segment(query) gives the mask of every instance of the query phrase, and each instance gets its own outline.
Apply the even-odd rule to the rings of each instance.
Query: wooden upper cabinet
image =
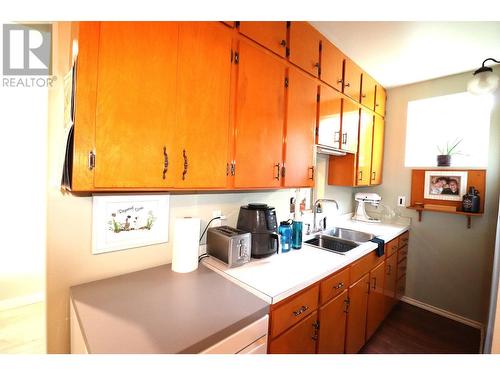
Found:
[[[230,81],[231,65],[231,50],[232,38],[230,30],[219,22],[184,22],[180,24],[179,39],[177,106],[177,133],[176,142],[178,146],[174,160],[179,163],[175,180],[175,186],[181,188],[205,187],[210,188],[225,187],[227,179],[226,172],[228,149]]]
[[[341,137],[340,135],[342,103],[341,95],[333,89],[325,85],[321,85],[320,88],[319,117],[317,143],[337,148],[340,148],[340,143]]]
[[[362,348],[365,343],[366,323],[368,300],[368,290],[370,283],[369,274],[366,274],[356,282],[350,286],[348,293],[349,303],[346,331],[345,352],[348,354],[353,354],[358,352]]]
[[[100,26],[95,122],[96,156],[96,165],[94,179],[95,188],[162,188],[174,185],[177,166],[170,164],[165,172],[166,158],[172,158],[176,151],[176,111],[178,23],[174,22],[102,22]]]
[[[366,341],[370,338],[382,322],[385,316],[385,304],[384,287],[385,265],[385,260],[370,272],[370,292],[368,301],[366,331]]]
[[[240,41],[236,103],[235,177],[234,182],[235,187],[256,188],[276,188],[280,187],[283,141],[283,134],[285,107],[285,66],[279,59],[255,47],[244,41]]]
[[[363,73],[362,78],[361,100],[361,104],[367,107],[371,110],[375,110],[375,94],[376,82],[371,76],[366,73]]]
[[[342,149],[348,152],[355,153],[357,152],[358,145],[359,115],[359,105],[358,105],[347,99],[343,99],[342,114],[341,137],[341,149]]]
[[[320,64],[320,46],[322,35],[311,25],[307,22],[303,21],[293,21],[290,25],[290,33],[289,60],[294,64],[300,67],[309,73],[319,78]]]
[[[366,186],[370,184],[371,179],[370,172],[371,168],[372,152],[373,126],[373,114],[367,111],[362,109],[361,114],[359,131],[360,133],[359,140],[357,172],[357,180],[356,185],[361,186]]]
[[[341,92],[343,85],[343,70],[345,55],[330,42],[324,38],[322,39],[321,58],[321,80],[325,82],[336,89]]]
[[[375,112],[385,117],[386,96],[386,92],[385,90],[382,86],[378,85],[376,87]]]
[[[243,34],[266,48],[283,57],[286,57],[287,39],[287,22],[283,21],[242,21],[239,25],[239,31]]]
[[[346,316],[348,305],[348,301],[347,297],[348,291],[344,290],[341,294],[336,297],[320,308],[319,313],[320,328],[319,332],[318,351],[319,354],[340,354],[344,353],[344,349],[346,326]]]
[[[358,102],[360,101],[361,81],[362,69],[350,59],[346,58],[345,62],[344,73],[344,83],[343,90],[344,94],[348,96]]]
[[[384,139],[384,119],[380,117],[375,115],[374,118],[373,143],[372,154],[371,172],[370,179],[370,185],[376,185],[382,183],[382,171],[383,161]]]
[[[286,130],[284,186],[289,187],[309,187],[313,186],[314,178],[314,168],[313,163],[317,109],[317,98],[318,86],[316,82],[305,74],[297,69],[290,67],[288,74],[288,98],[286,124]]]

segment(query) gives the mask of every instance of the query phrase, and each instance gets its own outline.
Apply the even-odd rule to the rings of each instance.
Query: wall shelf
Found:
[[[418,212],[419,218],[419,222],[422,221],[422,215],[423,211],[439,212],[444,213],[461,215],[466,216],[467,220],[467,228],[471,228],[471,218],[474,217],[482,216],[483,214],[482,212],[478,213],[465,212],[461,211],[439,210],[441,209],[428,208],[413,206],[407,206],[406,208],[415,210]]]

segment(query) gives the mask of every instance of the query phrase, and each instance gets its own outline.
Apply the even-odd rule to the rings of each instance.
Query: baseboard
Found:
[[[5,300],[0,300],[0,311],[3,311],[19,307],[36,303],[44,301],[44,296],[42,292],[33,294],[17,297]]]
[[[484,341],[484,333],[485,329],[484,324],[479,322],[442,309],[436,307],[414,299],[406,296],[401,297],[401,301],[434,313],[436,314],[453,320],[469,326],[480,330],[480,344],[479,353],[482,353],[483,349]]]

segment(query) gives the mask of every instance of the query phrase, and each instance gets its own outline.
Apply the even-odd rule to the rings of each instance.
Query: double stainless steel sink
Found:
[[[344,254],[363,243],[367,242],[374,238],[375,235],[368,233],[345,228],[333,227],[320,232],[314,236],[314,238],[305,241],[306,244],[325,250],[340,254]]]

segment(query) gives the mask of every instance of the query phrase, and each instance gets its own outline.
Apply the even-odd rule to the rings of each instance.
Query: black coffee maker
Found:
[[[251,233],[251,257],[256,258],[263,258],[278,252],[279,246],[278,228],[275,208],[271,207],[266,204],[256,203],[251,203],[246,206],[241,206],[240,209],[237,224],[237,228]]]

